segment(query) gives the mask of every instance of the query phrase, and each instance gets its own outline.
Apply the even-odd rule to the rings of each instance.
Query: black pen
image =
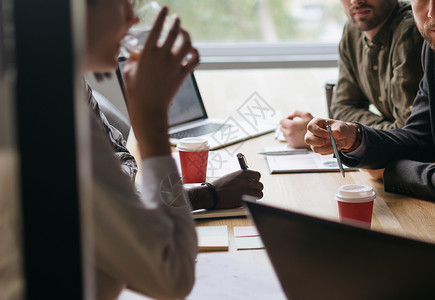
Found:
[[[237,156],[241,169],[244,170],[248,169],[248,167],[247,162],[245,157],[242,153],[238,153]]]
[[[343,167],[339,154],[336,144],[335,140],[333,137],[331,128],[329,124],[328,120],[325,120],[327,129],[329,133],[331,142],[333,148],[334,154],[337,160],[338,165],[341,173],[343,177],[345,177],[345,173]]]

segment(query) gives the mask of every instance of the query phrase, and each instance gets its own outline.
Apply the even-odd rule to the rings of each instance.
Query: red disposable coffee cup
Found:
[[[198,138],[185,138],[181,139],[177,146],[179,152],[181,169],[183,181],[185,183],[198,183],[205,182],[206,180],[207,165],[209,149],[209,145],[207,140]]]
[[[342,185],[336,193],[335,198],[337,201],[340,220],[342,222],[360,226],[370,229],[373,210],[373,206],[376,195],[371,186],[356,184]]]

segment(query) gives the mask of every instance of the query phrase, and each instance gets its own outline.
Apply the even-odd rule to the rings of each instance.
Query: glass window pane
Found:
[[[180,15],[183,25],[191,34],[194,42],[236,42],[257,41],[269,42],[292,41],[316,41],[335,42],[339,40],[346,17],[339,1],[334,0],[211,0],[156,0],[162,5],[168,5],[173,13]],[[139,0],[146,3],[150,0]]]

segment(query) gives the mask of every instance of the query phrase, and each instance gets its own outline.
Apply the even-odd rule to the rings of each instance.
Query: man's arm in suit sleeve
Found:
[[[384,187],[386,192],[405,194],[414,197],[435,201],[435,163],[425,163],[408,160],[399,160],[392,163],[385,168],[384,177]]]
[[[433,85],[432,80],[429,75],[433,71],[434,53],[425,43],[422,56],[423,68],[429,66],[430,70],[425,70],[425,74],[420,83],[419,90],[413,104],[413,110],[403,129],[381,130],[377,130],[367,126],[361,125],[366,143],[366,149],[360,159],[354,159],[343,156],[343,163],[349,166],[353,166],[370,169],[379,169],[387,167],[392,162],[404,159],[413,160],[423,162],[431,162],[435,160],[435,150],[433,141],[432,126],[431,115],[430,111],[429,86]]]
[[[400,193],[431,200],[435,199],[435,188],[434,190],[435,178],[434,171],[435,151],[433,139],[431,117],[430,109],[429,88],[433,83],[431,75],[433,71],[434,53],[425,42],[422,54],[423,67],[425,68],[425,75],[420,83],[420,87],[414,102],[413,111],[410,117],[407,121],[404,129],[392,130],[388,131],[378,130],[363,126],[364,137],[366,144],[366,148],[363,154],[355,158],[347,155],[343,155],[343,162],[347,165],[374,169],[381,168],[385,168],[384,177],[384,184],[386,192],[393,192]]]

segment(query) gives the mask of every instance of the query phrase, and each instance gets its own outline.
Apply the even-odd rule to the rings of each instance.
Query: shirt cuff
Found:
[[[342,155],[347,158],[355,160],[361,160],[365,153],[367,146],[366,135],[364,130],[362,129],[361,128],[363,136],[360,145],[353,151],[344,153],[343,151],[342,154]]]
[[[145,206],[149,209],[156,209],[160,204],[165,204],[169,207],[182,207],[187,205],[187,198],[182,184],[182,180],[179,174],[174,159],[169,155],[164,156],[158,156],[145,159],[141,162],[141,182],[142,184],[140,188],[142,197],[141,198]]]

